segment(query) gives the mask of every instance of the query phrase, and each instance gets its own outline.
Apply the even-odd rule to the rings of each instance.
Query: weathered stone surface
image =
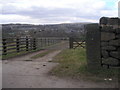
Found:
[[[110,54],[112,57],[119,58],[120,59],[119,53],[117,51],[114,51],[110,52]]]
[[[112,46],[106,46],[102,47],[102,50],[116,50],[116,47]]]
[[[120,46],[118,49],[118,54],[120,58]]]
[[[108,21],[108,25],[113,25],[111,26],[115,25],[118,25],[118,18],[109,18]]]
[[[120,54],[120,48],[119,46],[118,51]]]
[[[101,46],[108,46],[110,44],[107,42],[101,42]]]
[[[103,17],[101,18],[100,19],[100,25],[107,25],[108,21],[109,18],[107,17]]]
[[[109,57],[109,53],[107,51],[103,50],[102,51],[102,57],[104,58],[108,58]]]
[[[120,28],[118,28],[117,30],[116,28],[116,33],[120,34]]]
[[[118,40],[111,40],[109,43],[109,45],[120,46],[120,39],[116,39]]]
[[[114,58],[111,58],[111,57],[107,59],[102,59],[102,61],[104,64],[117,65],[119,64],[119,60]]]
[[[116,38],[120,39],[120,34],[118,34],[117,33]]]
[[[108,18],[104,17],[100,19],[100,25],[101,25],[100,29],[101,33],[101,52],[102,60],[104,64],[115,65],[119,65],[120,61],[120,19],[118,18]],[[119,25],[118,23],[119,21]]]
[[[93,70],[93,69],[97,69],[97,68],[101,67],[100,64],[101,55],[100,52],[100,32],[98,24],[88,24],[86,27],[87,32],[86,35],[86,48],[87,52],[86,50],[87,55],[87,59],[88,67]]]
[[[103,31],[114,32],[117,30],[113,29],[113,27],[111,26],[105,26],[107,27],[103,27],[102,26],[101,31],[105,32]]]
[[[115,39],[115,33],[103,32],[101,32],[101,40],[104,41],[108,41],[114,39]]]
[[[120,27],[120,17],[118,20],[118,24]]]

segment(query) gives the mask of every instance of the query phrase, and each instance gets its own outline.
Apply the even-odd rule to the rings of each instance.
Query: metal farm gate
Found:
[[[69,48],[77,49],[76,48],[78,47],[85,48],[85,40],[84,40],[81,38],[74,37],[70,37],[69,40]]]

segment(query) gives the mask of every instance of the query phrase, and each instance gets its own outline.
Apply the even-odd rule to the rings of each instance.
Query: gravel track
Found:
[[[83,80],[77,81],[79,80],[65,79],[59,78],[55,76],[48,74],[49,71],[57,65],[59,64],[57,63],[50,62],[54,56],[55,56],[63,50],[63,49],[68,48],[68,43],[64,43],[57,45],[53,47],[48,48],[47,50],[52,49],[56,50],[55,51],[41,58],[35,59],[33,59],[29,58],[37,54],[45,51],[46,50],[41,51],[18,57],[6,60],[5,60],[2,62],[3,66],[3,88],[108,88],[115,87],[115,85],[109,84],[96,83],[84,81]],[[31,61],[25,61],[27,60],[33,60]]]

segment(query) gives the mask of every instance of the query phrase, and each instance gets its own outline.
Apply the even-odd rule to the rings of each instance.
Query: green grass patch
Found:
[[[23,54],[27,53],[27,51],[24,51],[17,53],[18,52],[14,53],[10,53],[6,55],[2,55],[2,58],[3,60],[6,59],[17,56]]]
[[[1,60],[12,58],[17,56],[21,56],[27,54],[39,51],[42,49],[38,49],[36,50],[24,51],[13,53],[9,53],[6,55],[1,55],[0,57],[3,59]]]
[[[86,50],[83,48],[76,48],[78,49],[73,50],[75,49],[68,49],[64,50],[56,56],[54,58],[53,62],[56,62],[60,64],[54,68],[50,71],[51,74],[56,75],[60,77],[68,77],[77,79],[81,79],[81,78],[85,80],[100,81],[104,81],[104,78],[111,78],[115,80],[116,80],[116,79],[118,76],[118,69],[113,69],[109,68],[111,69],[103,68],[102,67],[98,70],[99,69],[95,70],[89,70],[87,66],[86,54]]]
[[[52,50],[49,50],[45,51],[36,55],[31,57],[31,59],[36,59],[44,56],[54,51]]]

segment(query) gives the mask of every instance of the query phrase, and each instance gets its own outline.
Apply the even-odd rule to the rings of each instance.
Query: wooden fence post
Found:
[[[29,46],[28,37],[26,37],[26,51],[28,51]]]
[[[57,41],[56,39],[58,38],[55,38],[55,43],[56,45]]]
[[[33,43],[31,42],[33,42],[31,37],[30,40],[30,47],[32,51],[33,47]]]
[[[54,44],[54,38],[52,38],[52,44]]]
[[[49,38],[48,39],[48,47],[50,45]]]
[[[53,37],[53,45],[55,43],[55,39]]]
[[[33,50],[36,50],[36,39],[34,37],[33,42]]]
[[[19,43],[20,45],[19,38],[16,38],[16,51],[19,52],[20,51],[20,47],[18,46],[20,46]]]
[[[3,47],[3,55],[7,55],[7,48],[6,43],[6,39],[3,39],[3,43],[2,41]]]
[[[43,42],[41,37],[41,48],[42,46],[43,48],[43,43],[42,42]]]
[[[73,38],[71,36],[69,39],[69,47],[70,49],[73,48]]]

